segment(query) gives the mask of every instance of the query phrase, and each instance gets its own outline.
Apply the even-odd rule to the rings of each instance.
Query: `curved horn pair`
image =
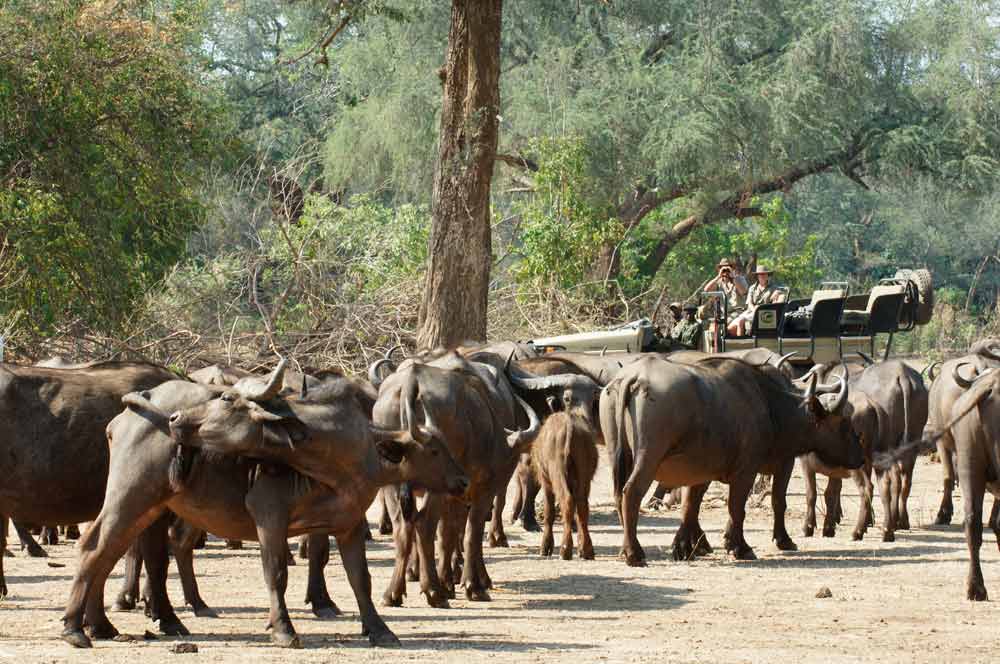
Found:
[[[265,401],[276,397],[282,388],[284,375],[288,362],[287,358],[282,357],[278,365],[264,383],[258,379],[241,379],[233,388],[245,399],[256,402]]]
[[[511,382],[517,388],[530,391],[538,391],[564,388],[588,388],[597,392],[601,388],[597,383],[587,376],[576,374],[560,374],[542,377],[529,377],[507,374]]]
[[[797,350],[791,352],[781,356],[775,364],[775,367],[780,369],[784,363],[785,363],[792,357],[798,354]]]
[[[808,375],[809,377],[808,384],[805,395],[805,399],[807,403],[818,397],[817,394],[832,393],[836,390],[837,396],[832,405],[828,410],[829,413],[836,414],[842,411],[847,401],[848,391],[848,387],[846,379],[840,376],[836,377],[837,385],[817,385],[818,376],[814,373]]]

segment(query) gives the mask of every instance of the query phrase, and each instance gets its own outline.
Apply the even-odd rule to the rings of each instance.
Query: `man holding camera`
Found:
[[[749,288],[746,279],[737,272],[736,266],[726,257],[719,261],[717,277],[708,283],[704,288],[708,291],[722,291],[725,295],[728,323],[742,312],[746,304],[746,296]]]

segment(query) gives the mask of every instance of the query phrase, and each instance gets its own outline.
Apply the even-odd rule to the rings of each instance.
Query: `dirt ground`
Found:
[[[607,468],[600,467],[592,497],[596,561],[540,559],[537,553],[539,535],[509,526],[510,549],[487,549],[487,562],[496,586],[489,605],[455,600],[449,610],[430,610],[412,583],[405,607],[381,609],[382,615],[403,642],[401,651],[374,650],[361,637],[355,604],[336,556],[328,568],[329,591],[347,615],[332,621],[317,621],[303,604],[306,568],[303,562],[290,570],[289,605],[305,649],[285,652],[272,646],[264,629],[268,604],[255,543],[242,551],[228,551],[214,538],[195,560],[204,598],[222,617],[200,620],[184,608],[178,612],[193,636],[132,643],[98,642],[93,651],[75,651],[59,640],[60,618],[76,563],[72,545],[49,547],[50,559],[7,558],[6,566],[11,594],[0,606],[0,662],[142,662],[197,660],[244,664],[249,662],[406,661],[467,662],[496,654],[505,661],[823,662],[832,661],[995,661],[999,655],[1000,607],[996,602],[974,603],[965,600],[966,551],[960,526],[930,527],[939,499],[939,467],[921,458],[910,506],[914,530],[899,532],[895,543],[883,544],[877,528],[861,543],[850,542],[850,529],[858,502],[853,486],[845,487],[846,522],[834,538],[802,538],[803,484],[797,475],[790,489],[789,529],[800,551],[781,554],[770,542],[770,507],[753,507],[748,518],[747,538],[761,559],[755,562],[735,562],[718,552],[697,562],[676,563],[669,559],[677,512],[647,512],[640,521],[640,538],[651,561],[647,568],[629,568],[616,559],[622,536],[612,509]],[[376,597],[380,597],[391,573],[391,539],[377,535],[368,550]],[[720,485],[714,485],[703,511],[703,524],[713,545],[719,546],[726,516]],[[1000,556],[991,532],[982,548],[988,590],[1000,599]],[[141,612],[110,614],[120,631],[140,635],[151,625]],[[169,652],[173,641],[197,643],[199,654],[178,656]],[[109,582],[107,596],[115,596],[122,566]],[[171,597],[182,598],[179,583],[171,577]],[[832,599],[814,597],[822,586],[831,588]]]

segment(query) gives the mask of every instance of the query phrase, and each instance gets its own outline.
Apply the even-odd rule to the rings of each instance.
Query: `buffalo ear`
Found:
[[[263,439],[265,443],[294,449],[296,444],[305,441],[308,436],[308,430],[304,423],[294,417],[278,417],[274,420],[275,414],[264,411],[269,417],[256,421],[263,422]]]
[[[401,463],[403,459],[409,451],[408,447],[408,443],[397,440],[381,440],[376,443],[376,447],[380,455],[385,459],[391,463],[397,464]]]

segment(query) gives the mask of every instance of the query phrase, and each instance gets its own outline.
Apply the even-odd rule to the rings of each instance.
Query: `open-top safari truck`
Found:
[[[933,291],[930,273],[926,270],[901,269],[891,278],[882,279],[867,293],[850,295],[847,282],[825,282],[807,299],[787,299],[787,291],[783,302],[761,305],[755,311],[749,335],[742,337],[727,336],[725,321],[730,317],[721,293],[706,291],[701,296],[706,305],[702,309],[704,331],[701,350],[712,352],[762,347],[781,354],[797,352],[790,360],[798,365],[836,362],[846,356],[860,352],[872,357],[876,355],[876,341],[881,334],[885,339],[883,358],[890,356],[894,334],[930,322],[933,306]],[[645,318],[612,329],[538,339],[531,341],[540,350],[566,350],[586,352],[641,352],[662,349],[661,342],[652,323]]]

